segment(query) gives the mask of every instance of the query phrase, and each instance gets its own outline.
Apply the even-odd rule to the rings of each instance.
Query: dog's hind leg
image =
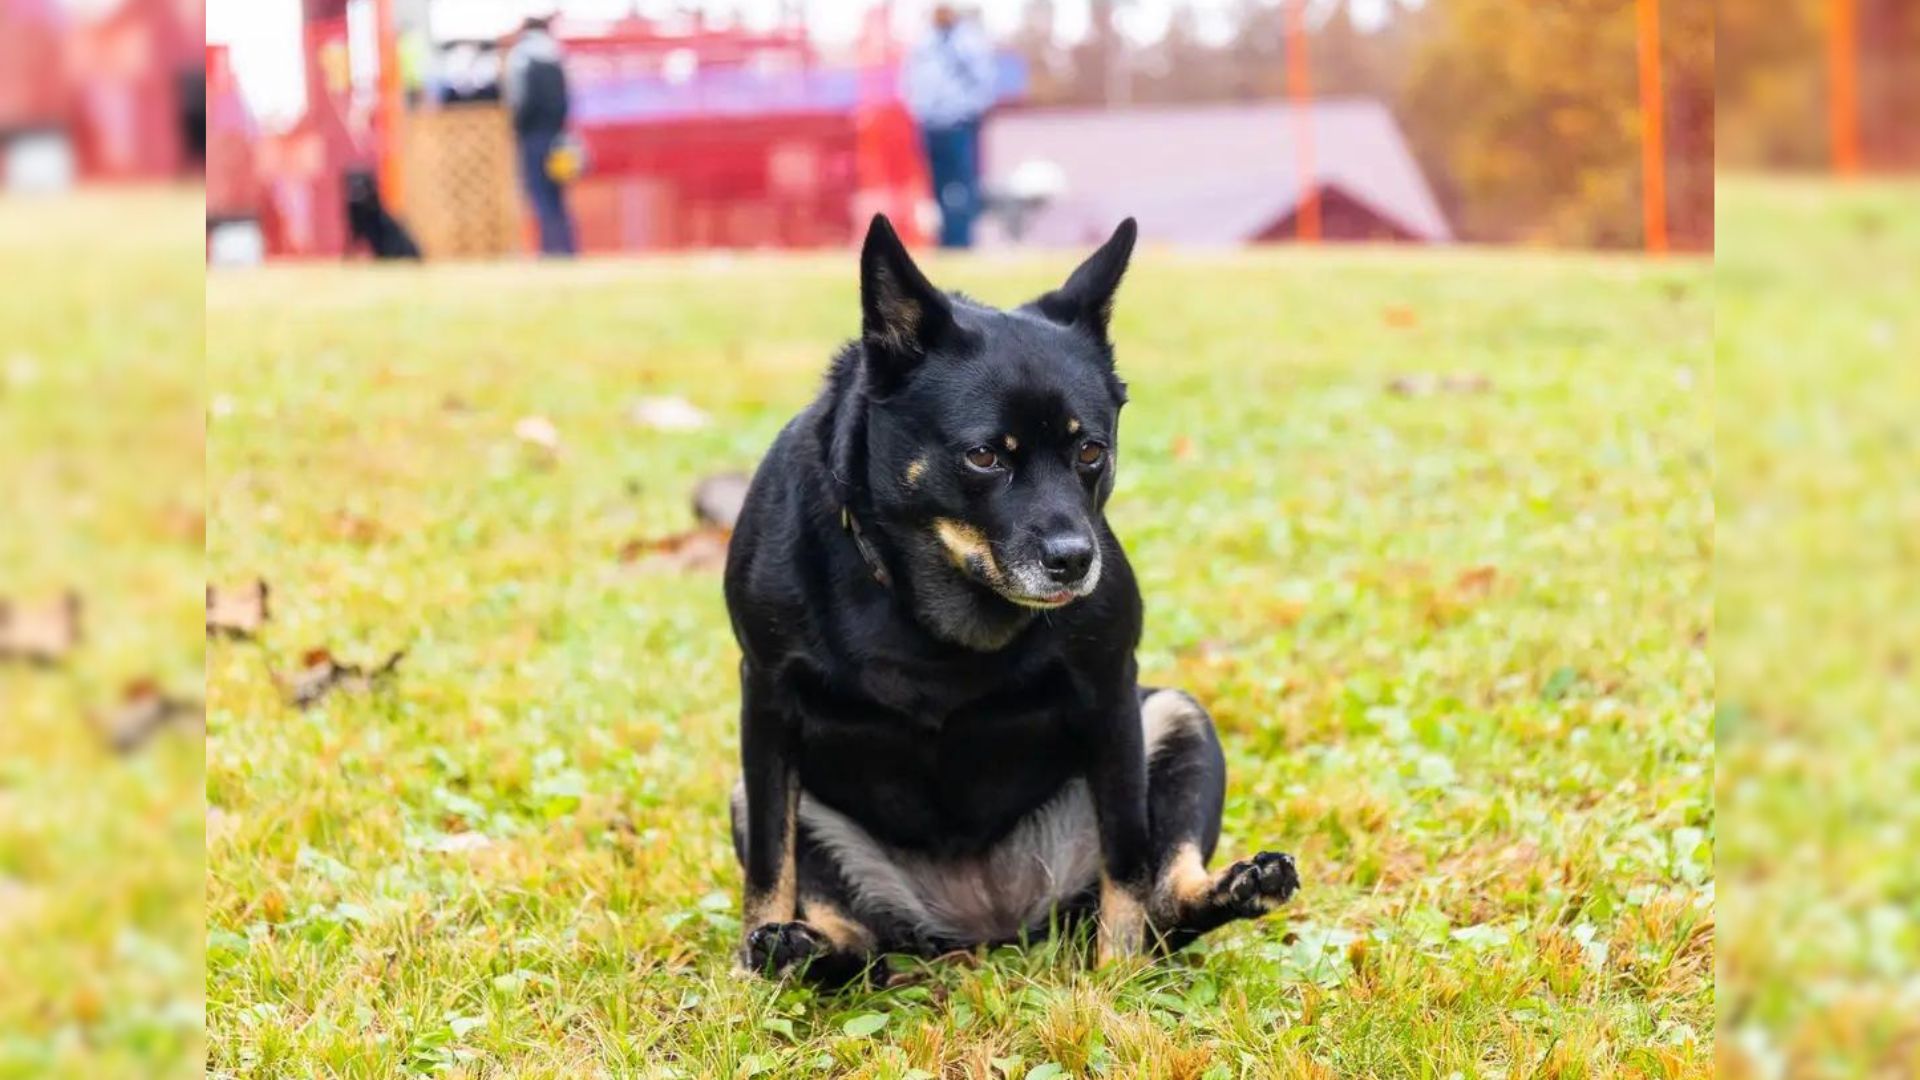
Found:
[[[1148,919],[1164,949],[1179,949],[1203,934],[1233,920],[1258,917],[1280,906],[1300,887],[1292,857],[1264,851],[1213,874],[1206,869],[1219,839],[1226,778],[1225,760],[1211,718],[1199,704],[1182,692],[1142,687],[1142,719],[1148,763],[1148,803],[1150,838],[1155,860],[1155,883]]]

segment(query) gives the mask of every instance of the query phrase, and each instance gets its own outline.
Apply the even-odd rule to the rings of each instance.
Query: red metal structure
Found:
[[[206,214],[210,224],[235,220],[258,220],[262,203],[255,146],[258,133],[243,101],[226,46],[210,46],[206,48],[207,113]]]
[[[181,108],[188,81],[201,71],[205,35],[204,6],[196,0],[124,0],[105,14],[75,23],[68,62],[76,96],[73,131],[81,175],[96,180],[152,180],[178,175],[192,165],[183,134]]]
[[[194,168],[198,149],[190,144],[185,106],[197,91],[204,45],[204,8],[199,0],[125,0],[96,14],[66,16],[57,0],[0,0],[0,143],[11,133],[60,132],[70,142],[81,179],[97,181],[157,180],[177,176]]]
[[[632,18],[592,33],[561,31],[572,96],[571,126],[587,148],[588,174],[569,191],[582,249],[591,252],[708,247],[805,247],[851,243],[867,214],[885,210],[912,240],[926,185],[916,129],[897,96],[899,49],[891,37],[887,5],[872,14],[852,62],[823,62],[797,19],[771,32],[712,26],[699,20],[680,28]],[[379,92],[371,102],[351,84],[345,0],[303,0],[307,109],[293,129],[258,138],[254,146],[270,255],[333,258],[344,252],[343,183],[348,170],[376,171],[389,202],[405,206],[400,189],[427,181],[402,176],[399,148],[405,121],[396,79],[384,76],[395,54],[390,28],[382,29]],[[390,18],[390,5],[377,4],[375,14]]]
[[[65,88],[66,79],[62,63],[63,18],[55,0],[0,0],[0,139],[9,134],[67,128],[70,113]]]
[[[874,20],[856,66],[825,66],[799,28],[760,32],[697,26],[691,31],[664,31],[646,21],[633,19],[601,34],[564,36],[576,128],[587,147],[592,172],[571,193],[584,251],[703,247],[806,247],[849,243],[863,215],[883,208],[911,227],[911,202],[924,187],[914,127],[892,91],[898,56]]]

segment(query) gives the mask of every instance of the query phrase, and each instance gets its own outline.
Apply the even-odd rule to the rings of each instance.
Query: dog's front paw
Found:
[[[1293,896],[1301,886],[1294,859],[1288,853],[1262,852],[1252,857],[1235,863],[1220,873],[1213,888],[1215,902],[1245,917],[1252,918],[1274,910]]]
[[[831,951],[832,946],[827,938],[803,922],[764,923],[748,933],[743,944],[741,958],[744,967],[752,972],[776,977],[787,973],[806,962]]]

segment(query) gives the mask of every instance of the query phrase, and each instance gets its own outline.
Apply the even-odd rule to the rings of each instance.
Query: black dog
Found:
[[[377,183],[372,176],[363,172],[350,173],[347,179],[347,198],[349,237],[349,250],[362,246],[375,259],[421,260],[421,250],[408,230],[384,205]]]
[[[1057,917],[1097,916],[1100,959],[1181,946],[1216,926],[1273,910],[1299,887],[1291,857],[1265,852],[1212,876],[1204,869],[1219,837],[1226,765],[1209,715],[1185,693],[1137,686],[1135,654],[1142,604],[1126,557],[1103,517],[1117,462],[1118,414],[1126,398],[1107,335],[1112,305],[1136,237],[1131,219],[1059,289],[1010,312],[931,287],[883,217],[874,218],[861,255],[862,338],[837,355],[822,394],[783,430],[756,474],[732,541],[724,586],[741,650],[743,779],[733,798],[733,841],[746,873],[743,964],[762,973],[801,968],[823,983],[851,979],[883,951],[935,952],[1044,934]]]

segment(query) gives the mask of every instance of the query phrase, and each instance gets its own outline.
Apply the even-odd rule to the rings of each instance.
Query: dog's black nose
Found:
[[[1077,582],[1085,576],[1092,562],[1094,549],[1090,540],[1081,534],[1066,534],[1042,540],[1040,563],[1056,583],[1067,585]]]

